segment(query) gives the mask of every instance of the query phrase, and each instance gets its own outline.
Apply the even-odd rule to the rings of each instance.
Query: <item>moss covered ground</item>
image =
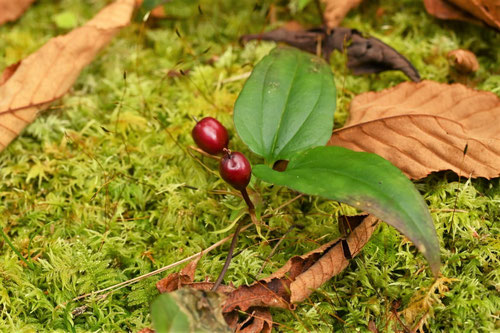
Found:
[[[248,153],[252,162],[258,162],[235,134],[231,109],[245,80],[223,81],[247,73],[275,44],[252,42],[242,47],[238,42],[239,35],[263,31],[291,19],[310,25],[321,23],[313,5],[298,14],[287,10],[287,1],[275,1],[278,22],[270,24],[266,15],[272,1],[201,0],[197,1],[173,1],[170,19],[157,20],[143,28],[139,20],[121,31],[108,47],[82,73],[71,91],[28,127],[0,156],[0,225],[16,249],[27,257],[32,269],[22,262],[6,241],[0,237],[0,332],[133,332],[150,325],[149,304],[157,294],[155,283],[163,276],[157,275],[103,297],[65,303],[74,297],[118,283],[200,252],[231,232],[225,229],[245,205],[217,175],[217,162],[204,158],[194,159],[186,152],[193,123],[192,117],[214,116],[229,128],[233,148]],[[294,311],[272,310],[277,331],[364,331],[372,320],[381,332],[392,331],[397,322],[392,309],[398,303],[402,321],[412,327],[419,322],[430,332],[491,332],[500,328],[499,263],[500,180],[472,180],[442,171],[415,183],[430,206],[440,241],[444,275],[435,282],[423,257],[394,229],[382,224],[359,257]],[[422,1],[414,0],[368,1],[348,16],[344,24],[382,39],[409,58],[424,78],[450,83],[457,80],[445,57],[449,50],[467,48],[477,54],[481,69],[467,80],[469,85],[500,94],[500,33],[465,23],[439,22],[426,14]],[[274,213],[263,230],[267,243],[251,228],[243,233],[226,279],[237,285],[254,281],[274,244],[294,224],[305,228],[291,230],[263,272],[269,274],[293,255],[302,254],[337,236],[337,216],[354,210],[330,201],[304,196]],[[109,1],[39,0],[18,21],[0,27],[0,69],[27,56],[51,38],[85,22]],[[335,52],[331,61],[339,93],[336,128],[346,120],[349,101],[360,92],[383,89],[407,80],[402,73],[388,72],[378,75],[355,76],[345,70],[344,55]],[[297,195],[291,191],[255,181],[252,186],[261,211],[269,213]],[[215,279],[222,267],[228,244],[202,257],[195,277],[200,281],[206,276]],[[78,315],[71,312],[84,305],[84,312]],[[182,69],[186,76],[167,75]]]

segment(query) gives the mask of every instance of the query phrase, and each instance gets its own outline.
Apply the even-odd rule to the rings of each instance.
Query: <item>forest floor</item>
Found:
[[[34,269],[25,266],[4,239],[0,238],[0,332],[100,332],[136,331],[151,325],[150,304],[158,294],[154,284],[165,275],[159,274],[101,297],[72,302],[74,297],[119,283],[177,261],[206,248],[232,232],[228,227],[245,205],[218,176],[216,161],[204,158],[195,159],[188,154],[194,117],[215,116],[229,129],[234,149],[247,153],[253,163],[258,161],[235,134],[231,111],[245,80],[240,78],[276,45],[271,42],[251,42],[241,46],[239,36],[268,30],[293,19],[311,27],[321,23],[314,6],[294,14],[283,0],[276,4],[277,21],[270,23],[266,14],[272,1],[200,0],[183,2],[173,2],[175,16],[142,25],[139,19],[121,31],[110,44],[81,74],[70,92],[30,125],[0,156],[0,225],[16,249],[28,257]],[[391,331],[396,311],[410,328],[420,323],[430,332],[490,332],[500,328],[500,273],[499,269],[500,181],[460,177],[450,172],[439,172],[415,183],[432,212],[441,247],[442,276],[434,281],[423,256],[396,230],[382,223],[360,255],[344,270],[293,311],[272,310],[273,318],[279,331],[367,331],[370,320],[382,331]],[[347,16],[343,25],[379,38],[406,56],[425,79],[451,83],[457,79],[445,55],[458,47],[471,50],[479,58],[480,70],[465,83],[472,87],[500,94],[500,35],[493,30],[466,23],[438,21],[425,12],[422,0],[389,1],[367,1]],[[274,213],[263,228],[264,241],[252,227],[243,233],[225,280],[241,286],[276,270],[292,256],[303,254],[338,236],[337,217],[355,209],[316,197],[304,196]],[[50,39],[88,21],[108,1],[38,0],[19,20],[0,27],[0,70],[26,57]],[[331,61],[338,91],[335,127],[341,127],[347,118],[349,101],[360,92],[383,90],[408,79],[398,72],[356,76],[346,70],[344,55],[335,51]],[[262,213],[269,213],[295,197],[296,192],[254,181],[252,190]],[[199,282],[207,276],[214,280],[221,270],[228,248],[227,244],[201,257],[195,277]],[[293,224],[304,228],[290,230],[260,276],[258,272],[276,243]],[[71,313],[84,305],[82,314]]]

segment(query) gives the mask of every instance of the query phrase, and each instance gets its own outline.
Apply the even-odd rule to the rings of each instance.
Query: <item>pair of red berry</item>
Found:
[[[238,190],[242,191],[246,188],[250,181],[251,175],[251,167],[249,162],[245,156],[239,152],[232,152],[227,148],[229,140],[226,128],[218,121],[211,117],[207,117],[197,122],[192,131],[192,136],[197,145],[204,151],[209,154],[216,155],[224,154],[223,158],[220,160],[219,171],[222,178],[228,183]]]

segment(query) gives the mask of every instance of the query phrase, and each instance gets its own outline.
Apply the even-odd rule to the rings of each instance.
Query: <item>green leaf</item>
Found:
[[[288,159],[298,152],[312,147],[326,144],[330,137],[333,127],[333,117],[335,109],[336,92],[332,73],[330,67],[323,59],[292,48],[276,48],[258,63],[243,88],[236,102],[234,110],[234,120],[236,129],[239,135],[252,151],[263,157],[270,163],[282,159]]]
[[[186,314],[181,309],[174,298],[169,294],[162,294],[152,303],[151,310],[153,322],[156,332],[161,333],[172,333],[177,332],[181,333],[186,332],[190,332],[190,328],[188,318]]]
[[[320,196],[345,203],[374,215],[397,229],[409,238],[426,257],[434,274],[438,275],[440,266],[439,245],[432,218],[425,202],[412,183],[401,171],[386,160],[375,154],[360,152],[355,152],[341,147],[329,146],[314,148],[303,152],[291,158],[287,168],[284,172],[277,172],[264,165],[256,165],[253,169],[254,175],[263,180],[278,185],[283,185],[307,194]]]

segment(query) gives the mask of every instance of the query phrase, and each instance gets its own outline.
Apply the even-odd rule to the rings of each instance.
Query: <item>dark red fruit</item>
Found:
[[[228,142],[228,134],[226,129],[220,122],[215,119],[211,117],[206,117],[199,121],[193,129],[192,132],[192,136],[197,145],[204,151],[210,154],[214,155],[221,154],[224,148],[227,148]]]
[[[243,154],[238,152],[230,152],[228,151],[220,161],[219,171],[222,178],[228,183],[238,190],[242,191],[246,188],[250,181],[251,177],[251,166],[249,162]]]

